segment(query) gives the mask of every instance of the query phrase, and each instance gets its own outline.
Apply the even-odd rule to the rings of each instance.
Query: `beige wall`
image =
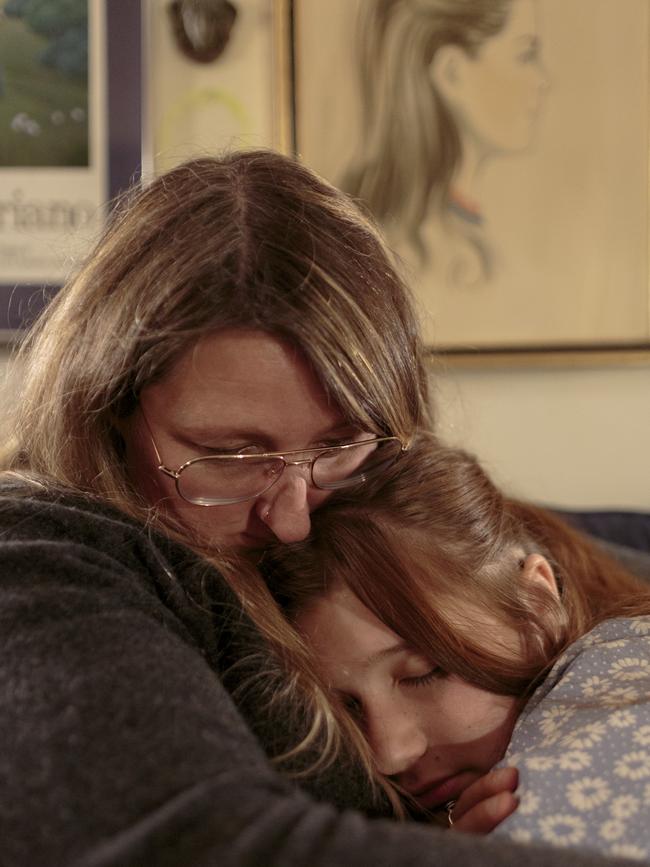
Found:
[[[512,493],[542,502],[571,507],[624,507],[650,510],[650,363],[643,366],[617,366],[613,364],[590,368],[552,367],[532,369],[514,366],[500,369],[435,371],[433,382],[439,409],[440,426],[446,437],[477,452],[497,479]],[[159,158],[187,156],[187,131],[192,128],[191,109],[196,93],[203,93],[204,99],[196,98],[195,128],[200,129],[201,151],[212,136],[222,146],[224,142],[224,115],[219,106],[210,112],[210,75],[220,98],[226,89],[234,99],[239,85],[243,83],[241,98],[246,102],[246,116],[254,121],[258,95],[253,90],[268,87],[268,77],[255,76],[244,83],[239,75],[244,47],[258,37],[263,23],[263,2],[249,2],[232,54],[225,65],[208,67],[189,64],[174,53],[168,33],[158,20],[151,33],[159,39],[153,47],[154,80],[163,81],[162,69],[175,67],[172,108],[161,102],[165,90],[156,87],[153,126],[164,133]],[[255,121],[234,130],[229,119],[226,138],[233,140],[240,136],[248,146],[270,144],[271,128],[267,111]],[[165,123],[178,112],[183,115],[184,134],[172,135]],[[0,346],[0,383],[4,378],[8,352]],[[268,58],[268,46],[259,50]]]
[[[620,367],[612,365],[583,369],[560,368],[453,371],[434,377],[442,430],[449,440],[459,443],[479,454],[486,466],[506,489],[517,495],[544,503],[580,508],[626,508],[650,510],[650,366]]]

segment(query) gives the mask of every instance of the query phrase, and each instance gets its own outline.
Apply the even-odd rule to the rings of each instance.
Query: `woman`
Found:
[[[359,23],[360,67],[362,71],[363,149],[342,180],[342,188],[363,200],[385,229],[393,245],[418,269],[430,268],[449,285],[470,285],[490,277],[494,263],[480,205],[480,180],[486,165],[497,156],[520,152],[529,145],[546,83],[540,63],[534,0],[368,0]]]
[[[287,158],[262,151],[189,162],[152,183],[121,207],[89,261],[57,297],[21,352],[25,379],[5,455],[0,503],[2,738],[0,821],[2,865],[232,865],[437,864],[449,858],[496,865],[514,857],[510,847],[448,840],[429,829],[368,820],[335,807],[373,807],[351,751],[339,765],[325,766],[338,732],[332,703],[311,672],[309,656],[258,575],[255,550],[272,539],[294,541],[307,535],[311,513],[333,489],[381,476],[420,426],[429,426],[421,348],[407,293],[390,264],[379,236],[342,195]],[[322,773],[309,796],[267,758],[294,776],[320,762]],[[313,749],[286,755],[297,739]],[[532,864],[549,863],[542,852],[529,858]],[[285,678],[276,658],[293,674]]]
[[[636,815],[647,798],[650,756],[641,752],[650,732],[650,587],[629,574],[586,539],[544,511],[505,500],[471,455],[425,440],[415,444],[379,490],[326,506],[315,518],[310,544],[288,546],[267,554],[272,587],[309,644],[323,680],[353,716],[365,736],[375,774],[392,783],[414,810],[447,811],[455,829],[465,829],[491,770],[504,756],[519,769],[519,790],[527,801],[519,815],[514,766],[497,771],[503,786],[489,800],[502,820],[513,814],[499,831],[524,839],[582,846],[645,860],[650,856],[650,835]]]

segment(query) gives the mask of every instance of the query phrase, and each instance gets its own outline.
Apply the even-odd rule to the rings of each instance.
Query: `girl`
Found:
[[[325,507],[315,519],[310,543],[274,551],[268,561],[273,589],[313,651],[320,676],[363,731],[375,774],[391,782],[412,808],[426,813],[443,809],[452,801],[454,828],[487,831],[516,809],[514,769],[488,774],[503,757],[516,727],[511,759],[519,768],[528,806],[503,825],[529,838],[588,845],[614,852],[624,836],[628,854],[644,858],[650,851],[650,837],[638,822],[607,840],[588,833],[602,826],[602,815],[589,813],[589,797],[573,793],[577,825],[569,819],[571,803],[562,804],[566,773],[577,768],[561,764],[572,747],[580,752],[599,742],[602,727],[612,726],[606,766],[595,775],[608,780],[604,787],[615,794],[613,767],[636,748],[624,730],[630,705],[635,707],[635,724],[650,733],[650,617],[650,589],[550,513],[503,498],[472,456],[422,437],[410,450],[385,486],[354,501],[348,499]],[[641,807],[650,770],[650,753],[635,781],[618,779],[618,789]],[[494,821],[476,825],[474,810],[479,802],[494,810]],[[541,770],[546,774],[544,795],[531,810]],[[574,756],[588,780],[591,760]],[[567,719],[579,729],[572,742]],[[547,738],[554,725],[560,736]]]

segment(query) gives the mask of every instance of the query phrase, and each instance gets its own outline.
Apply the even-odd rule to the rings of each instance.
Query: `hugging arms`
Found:
[[[57,296],[20,351],[21,396],[2,450],[0,509],[2,736],[3,742],[0,864],[7,867],[65,865],[268,865],[359,864],[520,863],[521,851],[512,844],[450,835],[428,827],[369,818],[348,808],[378,813],[361,772],[364,743],[352,721],[336,710],[303,642],[263,581],[256,563],[270,542],[295,543],[309,535],[311,519],[336,491],[355,491],[384,440],[407,450],[418,431],[432,428],[424,354],[409,296],[377,232],[342,195],[292,160],[264,151],[190,162],[136,191],[118,208],[96,250]],[[304,720],[329,720],[310,740],[317,758],[325,752],[319,731],[335,735],[342,725],[359,748],[341,756],[312,784],[290,773],[312,760],[290,750],[310,735]],[[563,863],[556,851],[526,849],[529,864]],[[387,445],[385,472],[399,452]],[[589,856],[571,856],[571,865],[593,863]],[[290,677],[273,665],[279,658]]]

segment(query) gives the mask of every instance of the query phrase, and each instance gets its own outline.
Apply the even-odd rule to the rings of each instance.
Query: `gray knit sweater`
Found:
[[[138,867],[333,867],[337,865],[455,865],[597,865],[597,859],[445,832],[412,823],[402,824],[343,809],[346,804],[363,807],[363,791],[345,769],[336,769],[319,789],[301,790],[277,774],[264,753],[295,738],[285,718],[269,719],[251,702],[238,709],[224,686],[222,673],[259,643],[224,582],[191,554],[103,506],[79,499],[17,490],[5,485],[0,494],[0,867],[105,867],[119,865]]]

